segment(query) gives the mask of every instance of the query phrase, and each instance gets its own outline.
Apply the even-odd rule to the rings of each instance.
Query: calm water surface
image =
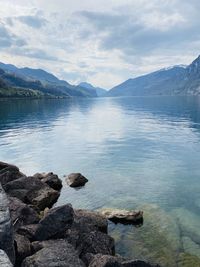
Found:
[[[200,97],[159,97],[147,98],[109,98],[62,100],[0,100],[0,160],[15,164],[20,167],[22,171],[30,175],[37,172],[52,171],[62,176],[74,172],[81,172],[89,179],[89,183],[82,189],[77,191],[64,185],[60,199],[59,204],[70,202],[76,207],[92,209],[98,209],[102,207],[135,208],[142,206],[148,211],[152,209],[160,212],[153,216],[158,224],[160,213],[178,222],[182,221],[181,216],[188,213],[191,218],[190,222],[178,226],[177,239],[181,238],[180,243],[174,250],[179,254],[187,253],[200,259],[200,236],[198,240],[192,237],[200,234],[196,226],[200,220],[199,213],[200,207]],[[140,231],[155,231],[147,226],[154,222],[148,216],[149,224],[138,229],[131,226],[110,225],[110,231],[116,239],[118,252],[130,257],[142,257],[153,262],[157,260],[165,266],[192,266],[177,262],[169,264],[167,252],[154,253],[148,245],[145,252],[133,250],[134,243],[133,236],[138,235],[137,242],[143,243],[147,242]],[[167,221],[165,225],[158,225],[163,232],[163,227],[169,232]],[[190,238],[191,242],[183,243],[184,238]],[[156,208],[150,204],[157,204]]]

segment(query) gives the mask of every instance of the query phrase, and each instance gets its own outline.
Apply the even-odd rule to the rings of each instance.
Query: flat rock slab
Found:
[[[71,174],[67,176],[66,180],[67,184],[71,187],[81,187],[85,185],[88,181],[89,180],[80,173],[71,173]]]
[[[99,211],[101,214],[111,221],[115,223],[128,224],[139,224],[143,223],[143,212],[141,211],[132,211],[116,209],[103,209]]]
[[[34,254],[32,256],[28,257],[23,261],[22,266],[23,267],[45,267],[49,266],[54,267],[85,267],[84,263],[82,261],[79,257],[79,255],[72,245],[71,245],[65,240],[48,240],[50,241],[37,242],[35,245],[39,250]]]

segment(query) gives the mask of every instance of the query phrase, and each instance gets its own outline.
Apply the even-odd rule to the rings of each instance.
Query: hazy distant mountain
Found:
[[[97,95],[95,91],[87,90],[89,89],[83,87],[70,85],[67,81],[59,80],[56,76],[41,69],[21,68],[17,68],[16,66],[9,64],[0,63],[0,67],[3,72],[4,73],[0,72],[0,77],[8,86],[8,88],[14,87],[17,88],[36,90],[40,92],[44,95],[47,95],[63,97],[68,97],[72,96],[77,97],[96,97]]]
[[[105,96],[107,92],[105,89],[99,87],[95,87],[89,83],[85,82],[82,82],[78,85],[84,88],[91,89],[91,90],[95,90],[97,94],[97,96],[102,97],[100,96]]]
[[[162,69],[158,71],[145,75],[132,79],[130,79],[115,87],[110,90],[107,94],[107,96],[134,96],[157,95],[193,95],[200,94],[200,56],[195,60],[188,66],[183,66],[183,65]]]

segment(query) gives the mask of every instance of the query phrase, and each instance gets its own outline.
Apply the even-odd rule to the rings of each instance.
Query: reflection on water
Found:
[[[135,257],[146,258],[152,261],[158,260],[165,266],[199,266],[200,250],[200,239],[194,238],[200,234],[199,226],[200,194],[199,180],[200,176],[200,99],[196,97],[159,97],[151,98],[146,97],[142,98],[114,98],[58,100],[22,100],[0,101],[0,159],[18,165],[25,173],[30,174],[41,171],[53,171],[61,176],[73,172],[81,172],[90,179],[85,188],[78,191],[64,186],[59,200],[59,204],[70,202],[76,207],[95,209],[102,207],[111,207],[131,209],[142,206],[145,210],[144,224],[139,230],[130,226],[110,225],[110,230],[117,240],[117,249],[124,255]],[[190,215],[190,220],[183,221],[184,213]]]

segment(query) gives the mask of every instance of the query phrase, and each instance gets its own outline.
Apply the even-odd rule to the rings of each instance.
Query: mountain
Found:
[[[59,80],[56,76],[41,69],[21,68],[17,68],[16,66],[9,64],[0,63],[0,68],[1,70],[0,74],[0,78],[7,84],[9,88],[19,88],[35,90],[42,93],[42,95],[46,96],[72,97],[70,96],[77,97],[96,97],[97,95],[95,91],[92,91],[82,87],[72,85],[65,81]]]
[[[95,87],[89,83],[85,82],[82,82],[78,85],[84,88],[89,89],[94,91],[95,90],[96,92],[98,97],[101,97],[106,95],[107,91],[104,89],[99,87]]]
[[[163,69],[152,73],[128,80],[116,86],[109,91],[108,90],[107,96],[137,96],[160,95],[195,95],[200,94],[200,56],[192,62],[189,66],[185,66],[181,65]]]

